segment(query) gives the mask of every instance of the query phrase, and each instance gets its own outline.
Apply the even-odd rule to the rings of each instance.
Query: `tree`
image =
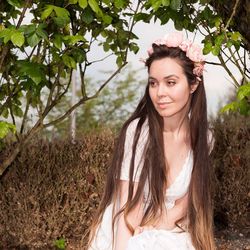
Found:
[[[97,131],[107,128],[114,130],[119,129],[124,121],[128,118],[131,113],[135,108],[144,91],[143,86],[145,86],[146,79],[140,79],[140,77],[137,70],[132,70],[131,65],[127,65],[124,71],[117,78],[110,82],[100,94],[98,98],[93,99],[85,103],[82,108],[78,109],[76,113],[76,134]],[[61,138],[69,135],[70,119],[68,118],[62,122],[52,127],[52,131],[45,131],[46,136],[53,134],[53,137],[58,136]],[[65,96],[61,102],[57,106],[54,112],[57,113],[64,113],[70,106],[70,96]],[[92,78],[88,78],[86,81],[86,89],[98,87],[99,83]],[[47,118],[52,121],[55,114],[51,113]],[[77,95],[82,94],[78,90]],[[105,74],[110,74],[110,72],[105,72]]]
[[[250,85],[249,81],[250,73],[247,62],[249,55],[249,33],[241,28],[236,15],[243,8],[247,10],[248,2],[244,0],[237,0],[232,4],[228,4],[228,1],[221,1],[199,0],[140,0],[136,1],[120,0],[28,0],[8,0],[0,2],[0,89],[0,115],[2,119],[0,123],[0,137],[4,137],[9,130],[15,132],[16,140],[16,147],[8,158],[0,165],[0,176],[11,163],[30,138],[43,129],[57,124],[67,118],[73,110],[91,100],[96,98],[108,83],[127,64],[127,55],[129,51],[137,52],[136,36],[132,31],[138,21],[149,22],[153,20],[160,20],[161,24],[166,24],[170,19],[174,22],[176,29],[193,31],[202,33],[204,37],[203,41],[205,54],[211,53],[218,57],[220,63],[206,62],[223,66],[237,89],[237,100],[227,105],[224,110],[236,110],[245,115],[250,115]],[[118,65],[117,70],[101,84],[96,92],[91,95],[86,91],[85,78],[86,69],[92,66],[95,62],[88,59],[95,43],[99,43],[99,48],[107,53],[103,58],[96,61],[104,60],[106,56],[113,55]],[[46,123],[46,118],[68,92],[71,82],[72,70],[78,67],[80,68],[81,88],[81,96],[76,104],[71,107],[63,114]],[[241,76],[241,81],[237,80],[228,67],[229,62],[237,68]],[[30,109],[37,111],[34,121],[28,127],[27,122],[30,118]],[[30,12],[31,18],[29,24],[23,24],[24,18]],[[18,116],[20,120],[20,126],[16,126]],[[249,15],[244,15],[245,20],[249,20]],[[221,8],[227,10],[220,13]]]
[[[245,0],[228,1],[228,0],[221,1],[203,0],[148,0],[145,6],[147,12],[136,14],[139,20],[150,21],[152,17],[156,20],[160,20],[161,24],[167,23],[170,19],[173,20],[176,29],[184,29],[193,32],[200,32],[204,37],[203,41],[204,45],[203,53],[207,54],[211,53],[218,57],[220,63],[206,62],[223,67],[230,77],[237,91],[237,99],[233,102],[225,106],[222,110],[223,112],[230,110],[237,111],[244,115],[250,115],[250,70],[248,65],[250,49],[249,47],[250,41],[249,30],[247,26],[250,20],[249,9],[249,3]],[[235,65],[242,79],[238,80],[231,72],[229,68],[229,64]]]
[[[134,6],[130,1],[118,0],[111,1],[85,0],[57,0],[37,1],[8,0],[0,3],[0,17],[1,21],[0,32],[0,79],[1,95],[0,116],[11,121],[4,120],[0,121],[1,137],[5,136],[9,130],[15,131],[16,145],[10,156],[1,163],[0,170],[0,176],[4,172],[31,137],[43,129],[54,125],[64,120],[76,108],[84,103],[97,97],[108,82],[127,64],[127,55],[129,50],[136,52],[138,48],[134,41],[136,37],[132,30],[136,22],[135,15],[142,6],[140,1]],[[118,67],[99,87],[97,91],[91,95],[87,93],[85,85],[85,73],[88,67],[92,66],[96,61],[89,61],[89,55],[92,50],[94,43],[99,43],[99,49],[115,56]],[[76,104],[71,107],[48,123],[45,122],[48,115],[68,92],[71,81],[72,71],[78,65],[80,69],[81,87],[81,96]],[[30,117],[30,109],[36,112],[35,120],[27,127],[27,122]],[[31,17],[29,24],[24,24],[24,18],[28,13]],[[17,126],[17,117],[20,117],[20,126]]]

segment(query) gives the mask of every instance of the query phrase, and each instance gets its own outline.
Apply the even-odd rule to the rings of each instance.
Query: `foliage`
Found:
[[[224,107],[221,110],[222,113],[226,111],[236,111],[243,115],[250,116],[250,102],[249,98],[250,94],[250,83],[248,83],[238,88],[237,95],[237,100],[232,102],[228,104]]]
[[[76,118],[76,134],[82,134],[88,132],[101,130],[105,128],[119,129],[124,121],[128,118],[131,113],[135,108],[136,104],[144,91],[142,86],[146,86],[143,83],[147,80],[141,80],[137,70],[133,70],[129,64],[121,74],[121,75],[112,81],[100,94],[98,98],[90,100],[80,109],[79,108],[75,114]],[[57,136],[64,137],[69,134],[70,122],[69,118],[64,121],[54,126],[52,131],[45,130],[45,133],[51,137],[50,134],[53,133],[53,137]],[[52,113],[48,116],[48,120],[53,119],[54,113],[63,113],[70,106],[71,96],[65,96]],[[100,84],[99,82],[95,82],[93,78],[86,78],[86,89],[96,89]],[[80,95],[79,89],[76,95]],[[110,74],[110,72],[105,72],[105,74]]]
[[[117,74],[127,62],[127,55],[128,51],[138,52],[138,47],[134,41],[137,37],[133,32],[135,22],[134,16],[141,6],[140,2],[136,5],[129,1],[121,0],[108,1],[90,0],[33,1],[9,0],[0,3],[0,96],[0,107],[1,127],[5,127],[1,133],[1,137],[5,136],[7,132],[15,127],[17,147],[13,152],[12,160],[20,150],[36,133],[45,128],[51,127],[67,118],[73,110],[88,101],[97,97],[110,80]],[[85,84],[85,73],[88,67],[93,67],[96,62],[89,59],[98,43],[99,55],[107,53],[115,59],[118,67],[99,87],[95,93],[88,93]],[[64,113],[54,117],[46,123],[47,116],[60,102],[70,89],[72,74],[72,69],[80,68],[81,93],[75,105],[69,107]],[[7,159],[0,167],[0,176],[12,161]],[[104,60],[107,56],[103,56],[98,62]],[[29,21],[25,20],[26,14]]]
[[[64,238],[59,238],[61,239],[55,240],[54,244],[57,248],[58,249],[62,250],[66,249],[66,242]]]
[[[249,186],[250,182],[249,178],[250,146],[250,117],[245,117],[236,113],[232,113],[228,114],[223,114],[216,119],[213,123],[213,128],[215,140],[214,149],[212,153],[212,164],[215,172],[214,185],[214,194],[215,218],[216,226],[223,228],[228,227],[235,228],[248,228],[249,226],[248,214],[249,200]]]
[[[137,52],[139,48],[135,40],[137,38],[133,31],[134,26],[141,21],[146,22],[160,20],[162,26],[172,19],[177,30],[184,29],[193,32],[201,32],[204,37],[204,53],[216,55],[220,61],[219,65],[227,71],[239,93],[245,90],[250,74],[247,59],[249,55],[248,44],[248,37],[240,33],[237,24],[237,12],[241,5],[242,1],[236,0],[234,5],[230,4],[230,17],[220,16],[220,12],[215,9],[224,4],[224,0],[219,3],[213,8],[209,0],[150,0],[144,1],[108,0],[34,0],[9,0],[0,2],[0,114],[1,122],[6,122],[15,126],[16,147],[11,158],[4,161],[0,168],[0,176],[24,146],[37,133],[41,130],[55,125],[67,118],[76,108],[97,97],[112,78],[117,74],[127,62],[127,55],[129,51]],[[102,61],[111,54],[119,67],[93,94],[87,93],[85,73],[87,69],[94,66],[97,61]],[[47,116],[63,99],[68,92],[70,87],[73,69],[79,69],[81,82],[81,94],[75,105],[71,106],[63,113],[46,123]],[[224,109],[237,110],[244,114],[249,114],[249,92],[242,98]],[[98,43],[100,51],[107,55],[96,61],[91,61],[90,56]],[[239,82],[229,69],[229,64],[233,64],[242,76]],[[10,126],[6,123],[2,123],[5,131],[9,130]],[[26,16],[30,19],[24,23]],[[14,131],[13,126],[10,130]],[[214,64],[219,63],[207,62]]]
[[[215,4],[212,0],[213,7],[210,3],[210,0],[149,0],[145,6],[149,13],[140,13],[136,14],[137,18],[141,20],[150,20],[152,16],[156,20],[160,20],[161,24],[165,24],[171,19],[174,23],[176,29],[180,30],[185,29],[192,32],[196,32],[199,31],[203,36],[204,49],[203,52],[205,55],[211,53],[219,59],[220,63],[206,62],[213,64],[222,66],[226,71],[230,77],[238,92],[242,92],[241,86],[247,85],[250,78],[250,71],[247,65],[250,51],[248,45],[250,44],[249,37],[246,32],[244,37],[240,34],[241,24],[235,25],[237,18],[237,10],[240,8],[247,11],[247,5],[246,1],[237,0],[234,4],[226,5],[225,1],[217,1]],[[239,105],[237,101],[228,105],[223,111],[230,109],[239,111],[245,115],[249,115],[250,95],[249,91],[245,98],[241,99]],[[229,68],[229,64],[232,64],[237,70],[241,78],[239,82]],[[228,17],[222,16],[215,9],[222,9],[227,9]],[[229,5],[231,9],[228,11]]]
[[[20,153],[6,173],[0,180],[0,240],[0,249],[20,249],[25,247],[29,249],[53,249],[55,239],[59,236],[63,236],[68,249],[84,249],[87,241],[88,229],[102,195],[108,166],[109,166],[114,145],[114,133],[106,130],[99,133],[94,133],[79,137],[74,145],[68,140],[62,140],[56,139],[51,142],[38,138],[34,138],[25,150]],[[230,114],[221,116],[214,123],[214,130],[215,142],[211,157],[212,166],[215,171],[214,185],[215,225],[218,227],[249,228],[248,212],[249,202],[248,192],[249,188],[250,134],[250,119]]]

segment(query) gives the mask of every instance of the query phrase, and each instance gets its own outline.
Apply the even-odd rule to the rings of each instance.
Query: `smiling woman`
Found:
[[[188,112],[189,107],[191,98],[190,93],[194,92],[199,83],[193,84],[191,88],[189,85],[187,79],[181,65],[175,59],[167,58],[162,58],[164,59],[155,60],[152,64],[149,71],[149,94],[153,104],[155,108],[161,116],[166,117]]]
[[[91,231],[89,245],[89,250],[165,250],[185,250],[189,249],[204,250],[215,250],[213,238],[210,190],[210,171],[208,158],[209,150],[207,122],[206,99],[202,73],[204,62],[200,48],[196,45],[184,40],[181,33],[175,33],[165,38],[156,40],[148,51],[149,56],[145,63],[148,69],[148,83],[143,97],[135,111],[122,128],[114,153],[113,161],[108,173],[106,188]]]

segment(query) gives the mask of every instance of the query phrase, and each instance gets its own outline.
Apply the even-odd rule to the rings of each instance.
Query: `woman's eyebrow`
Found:
[[[174,74],[172,74],[167,76],[166,76],[162,79],[167,79],[173,77],[180,79],[178,78],[180,77]],[[156,78],[152,76],[149,76],[148,79],[152,79],[156,80]]]

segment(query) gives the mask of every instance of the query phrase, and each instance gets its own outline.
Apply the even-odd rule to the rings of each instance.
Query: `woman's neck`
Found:
[[[164,124],[163,131],[165,135],[170,136],[176,138],[182,137],[184,134],[185,138],[189,133],[189,119],[188,114],[183,112],[183,113],[170,117],[163,117]]]

